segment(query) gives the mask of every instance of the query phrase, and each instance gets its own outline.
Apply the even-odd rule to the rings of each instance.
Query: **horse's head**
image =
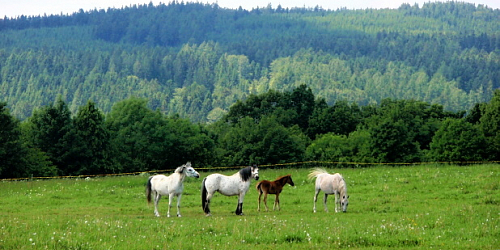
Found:
[[[183,171],[188,177],[192,177],[199,178],[200,175],[199,174],[195,169],[191,167],[191,163],[189,162],[182,166],[183,170]]]
[[[259,179],[258,167],[255,165],[251,167],[251,174],[254,179],[257,180]]]
[[[341,203],[342,211],[345,213],[347,210],[348,204],[348,200],[349,196],[347,196],[344,194],[341,198]]]
[[[291,185],[292,186],[294,186],[294,183],[291,177],[291,175],[287,175],[288,179],[287,177],[287,183]]]

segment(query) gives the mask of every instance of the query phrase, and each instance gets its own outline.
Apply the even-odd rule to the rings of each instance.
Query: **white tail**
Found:
[[[324,168],[313,168],[308,175],[308,179],[311,180],[317,177],[317,175],[325,173],[329,174],[328,173]]]

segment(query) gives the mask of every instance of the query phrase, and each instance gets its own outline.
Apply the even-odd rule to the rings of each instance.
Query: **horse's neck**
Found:
[[[339,184],[338,188],[341,196],[347,196],[347,189],[346,184],[344,180],[341,180],[339,183]]]
[[[183,182],[186,176],[185,174],[174,173],[173,176],[174,178],[178,178],[181,183]]]
[[[239,181],[241,186],[242,184],[245,188],[250,186],[251,180],[253,178],[247,178],[249,179],[245,181],[239,176],[238,175],[237,179],[234,180],[238,180],[238,183]]]
[[[277,181],[276,182],[280,184],[282,186],[284,186],[287,182],[287,177],[284,177],[282,178]]]
[[[243,180],[243,176],[239,173],[241,172],[238,172],[236,173],[231,176],[229,177],[231,177],[235,180],[241,181],[242,182],[246,182],[250,181],[251,178],[250,178],[246,181]]]

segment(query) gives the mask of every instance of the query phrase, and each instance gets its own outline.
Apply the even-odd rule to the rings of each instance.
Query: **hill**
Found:
[[[469,110],[474,104],[489,101],[495,89],[500,88],[500,10],[462,2],[428,3],[422,6],[405,4],[396,9],[334,10],[295,8],[258,8],[251,11],[219,8],[216,4],[173,2],[155,5],[138,5],[116,9],[81,11],[70,15],[24,16],[13,19],[0,19],[0,98],[8,104],[13,114],[22,119],[31,116],[34,109],[55,101],[58,95],[65,99],[73,113],[90,99],[104,112],[109,112],[113,104],[130,96],[147,97],[151,108],[167,114],[178,114],[195,122],[212,122],[221,118],[237,100],[245,99],[251,94],[262,94],[271,89],[285,91],[306,84],[316,96],[325,99],[330,106],[340,100],[364,105],[380,103],[385,98],[418,100],[443,105],[448,111]]]

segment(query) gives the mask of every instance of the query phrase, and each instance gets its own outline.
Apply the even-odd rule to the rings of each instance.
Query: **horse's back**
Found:
[[[215,173],[207,176],[204,181],[204,185],[208,192],[212,192],[218,190],[221,183],[221,179],[224,175],[216,173]]]
[[[181,186],[177,185],[179,187],[175,187],[172,185],[170,176],[162,175],[155,175],[151,180],[152,189],[162,195],[166,195],[172,192],[176,191],[175,188],[181,189],[176,192],[177,193],[182,192],[182,184],[181,182]]]
[[[321,174],[317,176],[316,183],[316,188],[317,188],[321,189],[324,193],[329,194],[333,194],[338,191],[340,181],[344,179],[342,177],[340,174],[336,173],[337,174]]]
[[[156,175],[151,178],[151,182],[153,186],[158,184],[159,183],[165,182],[165,181],[169,178],[165,175],[158,174],[160,175]]]
[[[264,191],[270,194],[276,194],[282,191],[282,187],[275,182],[264,180],[260,182],[260,190]]]
[[[222,176],[224,175],[216,173],[215,173],[208,175],[205,179],[205,185],[208,186],[215,186],[213,185],[220,182],[221,175]]]
[[[211,193],[217,191],[222,194],[227,196],[238,195],[241,189],[239,185],[241,184],[238,172],[236,175],[228,176],[216,173],[210,175],[206,177],[205,186],[208,192]]]
[[[270,187],[271,183],[271,182],[267,180],[263,180],[259,182],[258,183],[256,186],[257,190],[262,191],[266,191],[267,193]]]

